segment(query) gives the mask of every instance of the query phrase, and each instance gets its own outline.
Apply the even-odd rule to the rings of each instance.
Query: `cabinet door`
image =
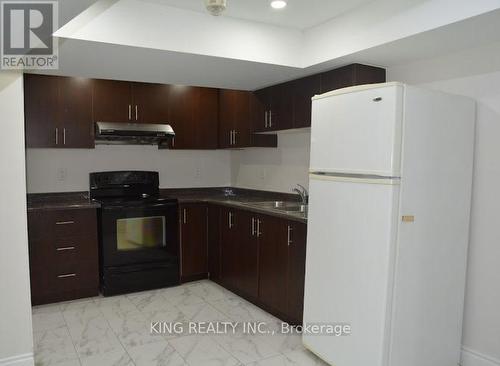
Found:
[[[211,280],[218,281],[220,280],[220,270],[221,262],[220,264],[221,248],[220,226],[221,212],[221,207],[217,205],[209,204],[208,207],[208,229],[208,267],[209,277]]]
[[[234,129],[235,131],[233,139],[233,145],[241,148],[251,146],[252,123],[251,119],[250,106],[250,99],[251,93],[247,91],[235,91],[234,118]]]
[[[196,131],[194,123],[194,106],[198,88],[186,86],[178,86],[176,85],[171,87],[169,101],[169,124],[174,128],[175,136],[171,143],[171,148],[178,149],[193,149],[196,145]]]
[[[238,253],[236,232],[234,224],[234,209],[225,207],[221,209],[220,233],[221,239],[221,280],[223,284],[231,289],[236,288],[236,281],[237,263]]]
[[[147,83],[133,83],[132,87],[133,91],[132,120],[138,123],[146,123],[167,124],[168,120],[170,85]]]
[[[283,130],[293,128],[293,99],[292,95],[293,91],[293,82],[288,82],[271,87],[271,111],[269,117],[267,130]]]
[[[219,148],[231,148],[233,143],[232,140],[232,134],[235,127],[235,111],[236,95],[234,90],[221,89],[219,92],[219,129],[218,133],[219,137]]]
[[[93,101],[94,105],[94,122],[135,122],[135,115],[132,106],[133,102],[132,97],[132,90],[131,83],[123,81],[105,80],[95,80]]]
[[[289,222],[287,226],[288,248],[287,295],[287,315],[291,323],[296,324],[302,324],[303,316],[304,294],[305,269],[306,257],[306,247],[307,225],[296,222]]]
[[[271,88],[265,88],[256,91],[253,93],[253,97],[251,100],[251,117],[254,131],[258,132],[262,132],[270,129],[269,124],[269,112],[271,109]]]
[[[59,129],[62,129],[62,138],[58,144],[66,148],[93,148],[95,144],[94,141],[94,125],[92,119],[92,97],[93,79],[65,77],[58,77],[59,90],[58,105],[58,122]]]
[[[57,125],[58,82],[58,77],[29,74],[24,74],[24,81],[25,118],[26,146],[30,148],[59,147],[59,143],[62,143]]]
[[[321,74],[321,91],[322,93],[350,86],[377,83],[381,83],[386,81],[386,74],[385,69],[376,67],[358,64],[352,64],[326,72]]]
[[[314,75],[312,76],[297,80],[292,83],[292,92],[293,96],[292,100],[293,112],[293,128],[311,127],[312,102],[311,98],[316,95],[321,93],[321,79],[320,75]]]
[[[183,281],[195,279],[198,276],[202,277],[206,275],[208,271],[207,262],[207,209],[205,204],[185,204],[180,206],[181,240],[181,280]]]
[[[258,270],[259,242],[257,236],[257,220],[256,215],[248,211],[236,210],[235,215],[236,242],[238,243],[236,274],[236,289],[248,296],[255,298],[258,296]]]
[[[217,149],[218,145],[218,97],[219,99],[218,89],[210,88],[197,88],[196,99],[194,109],[194,130],[190,132],[195,133],[195,149]]]
[[[259,265],[259,291],[258,289],[259,301],[282,314],[286,314],[287,308],[287,291],[286,287],[287,279],[288,246],[287,241],[287,221],[277,218],[269,216],[261,216],[260,221],[258,234],[260,243],[259,244],[260,252],[259,256],[260,260]]]

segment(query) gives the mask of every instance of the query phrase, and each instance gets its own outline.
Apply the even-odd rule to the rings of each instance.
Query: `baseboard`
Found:
[[[33,353],[28,353],[26,354],[18,355],[6,358],[0,359],[0,366],[34,366],[34,358]]]
[[[491,357],[465,347],[462,347],[461,361],[460,365],[463,366],[500,366],[500,360]]]

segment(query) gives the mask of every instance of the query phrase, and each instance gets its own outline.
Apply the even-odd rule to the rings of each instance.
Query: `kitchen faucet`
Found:
[[[309,195],[308,190],[303,186],[299,184],[297,184],[297,187],[299,188],[294,188],[292,191],[297,193],[300,197],[303,205],[308,205],[308,201]]]

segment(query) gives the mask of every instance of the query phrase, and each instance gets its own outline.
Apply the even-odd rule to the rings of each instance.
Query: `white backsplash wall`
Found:
[[[500,277],[500,233],[499,218],[500,192],[498,184],[500,176],[500,44],[483,47],[431,60],[422,61],[409,65],[389,68],[387,78],[391,81],[402,81],[455,94],[470,96],[477,101],[476,141],[470,240],[464,322],[462,366],[500,366],[500,293],[499,289]]]
[[[89,173],[99,171],[124,170],[145,170],[160,171],[160,188],[177,188],[227,186],[231,184],[231,160],[229,151],[200,151],[160,150],[153,146],[118,146],[100,145],[93,149],[27,149],[27,189],[29,193],[82,191],[89,191]]]
[[[233,151],[231,156],[232,166],[232,182],[235,187],[256,189],[290,193],[297,183],[308,186],[309,155],[310,151],[310,129],[292,131],[290,132],[278,132],[278,148],[255,148],[236,151]]]

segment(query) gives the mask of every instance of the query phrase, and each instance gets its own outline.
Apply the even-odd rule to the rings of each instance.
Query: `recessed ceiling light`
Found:
[[[287,6],[287,2],[284,0],[274,0],[272,1],[271,2],[271,7],[275,9],[282,9],[286,7]]]

